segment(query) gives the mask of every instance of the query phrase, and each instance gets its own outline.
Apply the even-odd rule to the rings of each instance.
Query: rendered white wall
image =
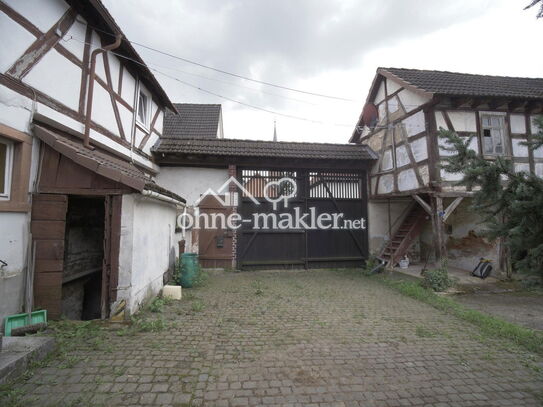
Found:
[[[377,254],[382,247],[385,240],[388,240],[389,231],[388,218],[388,202],[372,201],[368,201],[368,221],[369,249],[370,253]],[[411,203],[410,199],[403,200],[401,199],[396,199],[390,202],[391,223],[393,224],[392,233],[394,233],[401,223],[401,220],[394,223],[403,212],[407,206]]]
[[[68,4],[61,0],[50,0],[45,2],[42,0],[1,0],[13,9],[23,15],[43,32],[47,31],[53,24],[57,22],[60,18],[68,9]]]
[[[158,184],[176,193],[185,199],[188,206],[192,206],[208,188],[219,189],[229,178],[227,169],[217,169],[193,167],[162,167],[156,178]]]
[[[0,331],[3,330],[3,320],[6,316],[22,312],[24,297],[23,293],[24,287],[24,271],[26,259],[25,259],[28,242],[28,227],[29,215],[25,213],[20,213],[0,212],[0,259],[7,263],[7,266],[0,268],[0,318],[1,326]]]
[[[35,37],[20,25],[3,13],[0,13],[0,38],[9,38],[9,41],[4,40],[0,42],[0,72],[4,72],[9,69],[12,65],[21,55],[20,50],[25,50],[35,41]]]
[[[174,205],[163,202],[138,194],[123,195],[121,222],[121,239],[119,261],[119,280],[118,301],[125,299],[127,303],[127,309],[130,314],[134,312],[151,297],[156,296],[163,286],[163,276],[173,264],[175,258],[178,254],[178,243],[180,236],[175,233],[175,226],[177,209]]]

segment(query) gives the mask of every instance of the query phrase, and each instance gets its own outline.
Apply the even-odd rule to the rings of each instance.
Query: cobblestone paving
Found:
[[[212,276],[204,288],[184,290],[184,300],[165,307],[162,313],[149,314],[151,318],[163,318],[172,325],[158,333],[142,332],[121,336],[109,329],[104,340],[107,346],[99,351],[83,345],[63,359],[54,360],[37,371],[19,390],[29,394],[23,405],[79,406],[96,405],[148,406],[152,405],[183,406],[533,406],[540,405],[543,377],[537,370],[543,366],[540,359],[506,342],[484,339],[476,328],[417,301],[403,296],[371,279],[340,271],[225,273]]]

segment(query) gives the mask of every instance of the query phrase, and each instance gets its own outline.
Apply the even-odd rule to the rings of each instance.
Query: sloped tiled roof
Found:
[[[377,155],[367,145],[288,142],[281,142],[250,140],[228,139],[184,139],[162,138],[157,146],[152,151],[156,153],[175,153],[187,155],[206,155],[240,157],[284,158],[301,159],[367,160],[377,159]]]
[[[198,104],[176,103],[174,105],[179,114],[174,114],[167,111],[164,117],[163,136],[175,138],[194,138],[213,139],[217,138],[218,129],[221,111],[221,104]]]
[[[388,72],[403,81],[415,87],[428,93],[446,95],[469,96],[508,97],[516,98],[543,99],[543,78],[530,78],[499,76],[481,75],[442,71],[398,68],[379,68],[377,72],[386,74]]]
[[[64,134],[62,131],[48,127],[44,125],[34,124],[34,134],[41,140],[52,148],[76,163],[104,177],[130,187],[138,191],[148,190],[156,192],[174,199],[185,204],[185,199],[174,193],[156,184],[151,178],[129,161],[122,160],[96,148],[92,149],[86,148],[81,141]]]

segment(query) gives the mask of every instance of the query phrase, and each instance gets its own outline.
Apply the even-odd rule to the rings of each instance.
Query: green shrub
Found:
[[[453,281],[449,277],[448,272],[442,268],[438,268],[440,269],[430,270],[425,272],[423,280],[421,281],[421,285],[426,288],[431,288],[433,291],[440,292],[444,291],[453,285]]]

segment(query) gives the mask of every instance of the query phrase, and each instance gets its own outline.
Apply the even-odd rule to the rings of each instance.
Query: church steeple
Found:
[[[277,142],[277,137],[276,124],[276,120],[274,120],[274,125],[273,140],[275,142]]]

